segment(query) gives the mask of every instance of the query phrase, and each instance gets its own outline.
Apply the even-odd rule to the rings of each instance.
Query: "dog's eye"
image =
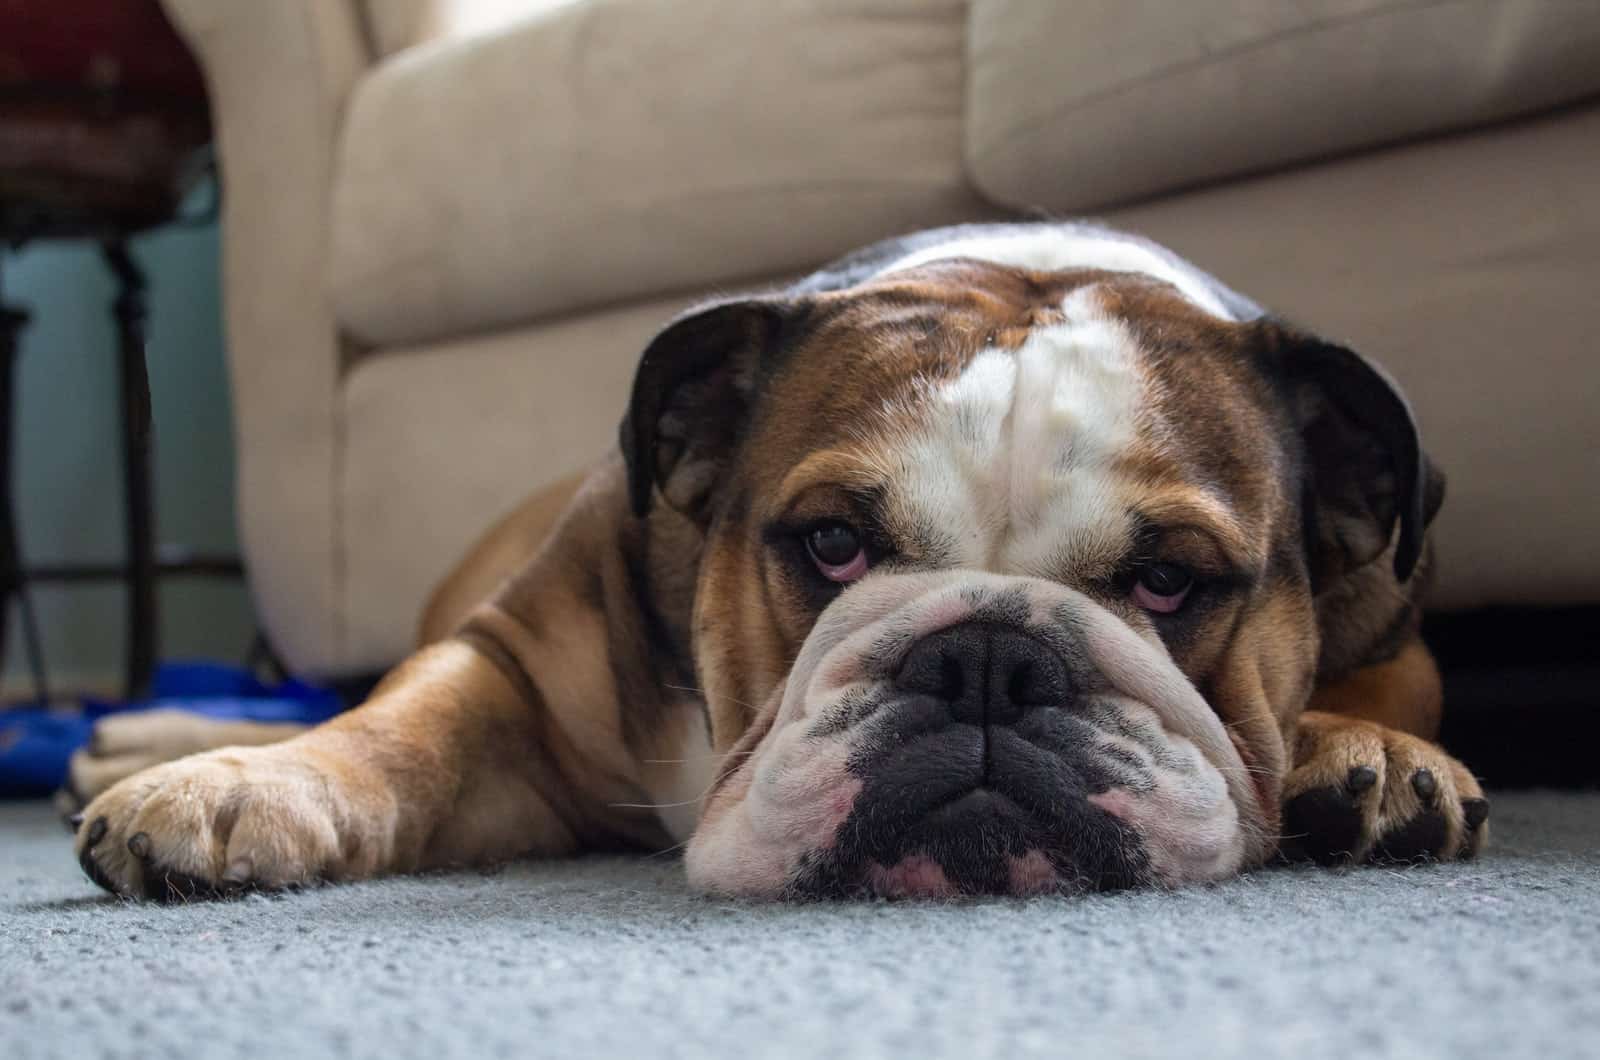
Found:
[[[813,528],[805,537],[807,552],[819,571],[829,580],[846,583],[859,579],[867,570],[868,562],[861,536],[852,526],[839,522],[829,522]]]
[[[1169,563],[1152,563],[1140,569],[1132,593],[1135,602],[1146,610],[1162,614],[1169,614],[1177,611],[1183,604],[1194,584],[1193,575],[1183,567]]]

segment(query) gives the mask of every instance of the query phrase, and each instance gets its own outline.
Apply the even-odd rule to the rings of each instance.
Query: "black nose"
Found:
[[[913,646],[895,679],[896,687],[907,692],[933,696],[947,703],[955,719],[975,724],[1012,724],[1030,707],[1065,704],[1071,693],[1067,668],[1057,652],[1041,641],[1017,630],[988,623],[974,622],[951,627],[923,638]]]

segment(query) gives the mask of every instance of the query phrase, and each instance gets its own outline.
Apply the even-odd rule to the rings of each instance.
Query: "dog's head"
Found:
[[[664,509],[697,528],[700,541],[693,618],[693,657],[724,766],[687,852],[691,880],[709,890],[746,894],[1028,892],[1215,879],[1262,860],[1276,844],[1279,790],[1292,751],[1286,741],[1319,669],[1318,588],[1382,570],[1389,592],[1416,567],[1437,491],[1408,408],[1388,378],[1358,355],[1263,318],[1244,320],[1174,278],[1133,271],[1049,270],[928,255],[839,290],[724,301],[679,318],[645,352],[622,437],[637,514]]]

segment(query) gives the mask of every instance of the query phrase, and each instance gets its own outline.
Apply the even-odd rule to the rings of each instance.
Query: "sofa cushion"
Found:
[[[585,0],[487,34],[442,41],[402,53],[377,68],[355,91],[342,135],[334,198],[330,286],[342,325],[360,341],[392,345],[489,328],[632,297],[797,269],[887,234],[968,216],[976,209],[962,173],[961,134],[966,4],[956,0]]]
[[[652,335],[685,304],[682,299],[668,299],[576,316],[542,325],[420,348],[385,351],[358,361],[341,392],[344,447],[338,482],[342,550],[343,672],[385,668],[410,651],[427,596],[493,522],[547,483],[599,461],[614,445],[638,357]]]
[[[1131,5],[1122,0],[1037,3],[1032,0],[974,0],[971,18],[967,155],[974,183],[997,202],[1016,207],[1076,212],[1201,182],[1531,111],[1600,91],[1600,4],[1553,0],[1299,0],[1188,0],[1180,4]]]

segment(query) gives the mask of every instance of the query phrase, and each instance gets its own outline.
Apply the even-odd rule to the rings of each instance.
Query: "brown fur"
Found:
[[[448,637],[475,607],[490,596],[500,585],[518,573],[546,540],[590,473],[582,472],[564,478],[536,492],[500,520],[480,537],[469,552],[431,593],[419,623],[417,647],[425,646]]]
[[[1394,658],[1358,669],[1339,679],[1316,687],[1307,709],[1363,719],[1427,740],[1436,739],[1442,714],[1442,691],[1440,675],[1431,654],[1419,639],[1411,639]]]

